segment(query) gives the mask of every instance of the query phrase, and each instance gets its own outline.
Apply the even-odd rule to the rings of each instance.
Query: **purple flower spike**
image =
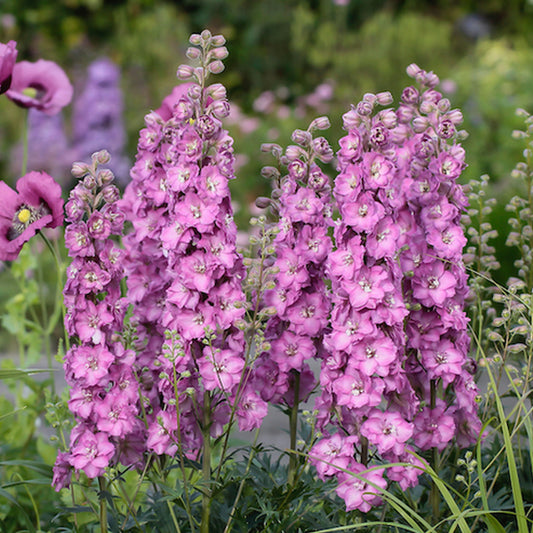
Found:
[[[6,44],[0,42],[0,94],[5,93],[10,88],[12,80],[12,75],[16,60],[18,51],[16,49],[16,42],[11,40]]]
[[[16,187],[18,192],[13,191],[8,185],[0,180],[0,260],[15,260],[22,248],[23,244],[36,234],[36,232],[46,227],[55,228],[63,223],[63,201],[61,197],[61,187],[47,173],[30,172],[18,180]]]
[[[71,102],[74,89],[64,71],[54,61],[40,60],[34,63],[26,61],[22,61],[16,64],[13,69],[11,86],[5,95],[19,106],[26,108],[35,108],[49,115],[54,115]]]

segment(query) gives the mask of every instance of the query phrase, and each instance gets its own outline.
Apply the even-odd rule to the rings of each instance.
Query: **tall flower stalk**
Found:
[[[299,405],[316,386],[316,380],[308,360],[322,357],[322,343],[329,312],[329,295],[325,280],[325,261],[331,250],[331,240],[328,234],[332,213],[330,180],[316,162],[330,163],[334,154],[324,137],[313,137],[317,131],[329,128],[329,121],[325,116],[312,121],[307,131],[296,130],[291,137],[296,144],[288,147],[284,153],[278,145],[264,145],[263,149],[271,151],[278,158],[278,167],[265,167],[262,173],[273,180],[273,199],[267,203],[278,218],[277,233],[273,243],[273,288],[265,291],[263,306],[271,306],[272,312],[264,330],[268,347],[257,360],[256,382],[263,400],[286,406],[289,414],[290,436],[289,483],[293,484],[299,462],[296,450]]]
[[[370,457],[381,458],[377,464],[414,462],[411,450],[433,450],[433,468],[438,471],[438,455],[454,438],[461,447],[474,443],[480,429],[476,400],[478,395],[472,374],[475,367],[468,357],[469,341],[464,304],[468,286],[461,252],[466,241],[459,221],[467,200],[456,181],[465,163],[456,126],[463,118],[435,89],[439,78],[412,65],[407,70],[423,88],[406,87],[399,108],[375,112],[376,104],[387,105],[393,101],[388,93],[369,94],[343,118],[347,134],[340,142],[338,174],[334,192],[341,217],[335,229],[336,250],[329,257],[328,272],[332,282],[333,304],[331,331],[324,342],[330,353],[322,364],[321,381],[323,393],[317,404],[319,425],[326,436],[314,446],[311,455],[321,477],[336,476],[339,481],[337,492],[347,502],[347,508],[367,511],[379,501],[379,487],[386,487],[385,469],[370,469]],[[398,481],[403,489],[416,484],[420,469],[397,465],[386,470],[388,479]]]
[[[65,234],[65,242],[72,261],[67,270],[67,280],[63,291],[66,310],[65,326],[72,343],[64,358],[65,375],[70,388],[69,408],[77,421],[71,432],[68,449],[59,454],[54,471],[54,484],[57,490],[69,484],[72,469],[78,476],[82,471],[90,478],[99,478],[100,485],[105,485],[104,474],[106,467],[120,463],[128,465],[140,463],[139,450],[129,444],[138,440],[136,435],[143,430],[138,415],[137,386],[134,371],[134,352],[126,348],[121,340],[121,336],[126,308],[120,286],[124,275],[123,264],[123,253],[110,237],[121,235],[124,215],[117,206],[118,190],[112,183],[113,175],[108,169],[99,168],[110,159],[108,153],[104,151],[93,154],[91,165],[80,163],[73,166],[73,174],[80,180],[71,193],[65,208],[68,225]]]
[[[211,441],[224,433],[226,425],[238,421],[242,430],[258,427],[267,407],[251,389],[248,379],[244,332],[238,327],[245,312],[245,297],[241,286],[245,275],[242,257],[236,252],[236,230],[227,182],[233,178],[233,141],[220,122],[229,112],[225,88],[220,84],[207,85],[208,76],[223,71],[223,60],[227,55],[224,38],[205,31],[200,35],[191,35],[187,56],[199,66],[182,65],[178,69],[178,77],[187,81],[166,98],[161,108],[146,117],[146,127],[141,133],[136,163],[132,171],[132,182],[126,189],[123,204],[134,229],[126,238],[128,281],[128,298],[133,308],[132,320],[137,324],[138,359],[136,363],[146,408],[147,449],[157,454],[175,455],[183,469],[186,459],[201,460],[203,476],[203,507],[200,531],[208,531],[211,491]]]

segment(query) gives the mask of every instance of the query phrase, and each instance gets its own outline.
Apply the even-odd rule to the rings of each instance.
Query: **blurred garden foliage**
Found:
[[[286,143],[293,130],[318,115],[329,114],[334,126],[327,135],[334,145],[341,134],[340,116],[367,91],[391,90],[398,99],[406,66],[413,62],[440,75],[453,106],[462,108],[469,137],[465,143],[469,167],[464,173],[465,182],[488,172],[498,195],[507,200],[513,193],[507,177],[520,154],[509,135],[519,125],[513,111],[518,107],[533,110],[533,71],[529,68],[533,58],[533,2],[529,0],[450,1],[406,0],[272,0],[261,2],[253,0],[56,0],[44,3],[33,0],[1,0],[0,5],[0,41],[17,40],[20,50],[19,59],[51,58],[63,66],[75,84],[75,95],[81,94],[89,63],[106,55],[121,68],[128,153],[133,162],[137,137],[145,113],[156,108],[176,83],[174,75],[188,33],[206,27],[227,37],[230,54],[222,81],[228,89],[230,102],[234,105],[234,119],[228,126],[235,139],[236,154],[248,154],[238,159],[238,179],[233,185],[233,196],[242,209],[236,216],[241,227],[247,225],[249,205],[258,194],[268,193],[268,185],[260,176],[262,159],[259,146],[264,142]],[[11,175],[9,161],[15,144],[20,141],[22,112],[4,100],[0,102],[0,171],[4,180],[14,182],[18,176]]]

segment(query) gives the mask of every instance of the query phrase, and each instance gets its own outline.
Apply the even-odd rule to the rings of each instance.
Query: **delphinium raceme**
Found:
[[[76,425],[71,431],[69,443],[64,442],[65,451],[59,453],[54,472],[54,484],[57,490],[69,484],[72,469],[77,474],[83,472],[90,478],[100,477],[101,487],[106,467],[120,463],[127,465],[140,463],[143,448],[134,450],[127,444],[130,437],[136,442],[144,429],[139,418],[137,384],[133,368],[135,356],[133,351],[125,348],[120,339],[125,313],[125,301],[121,295],[120,284],[124,276],[123,253],[110,237],[122,235],[124,215],[117,206],[119,191],[112,182],[114,177],[109,169],[99,167],[110,159],[106,150],[93,154],[92,164],[74,163],[73,175],[80,180],[71,192],[65,208],[67,224],[65,235],[66,246],[72,262],[67,269],[67,279],[64,290],[65,313],[65,329],[72,343],[64,357],[65,374],[70,390],[69,408],[76,418]]]
[[[467,446],[476,442],[481,428],[478,412],[478,390],[474,381],[475,365],[468,355],[470,340],[468,333],[468,320],[464,309],[469,290],[462,253],[466,240],[460,224],[462,213],[469,204],[462,187],[457,181],[465,165],[463,148],[459,145],[464,133],[456,128],[463,121],[460,110],[450,108],[450,102],[434,89],[440,83],[436,75],[422,70],[414,64],[408,67],[408,74],[416,79],[423,91],[410,86],[404,90],[398,112],[399,120],[404,124],[411,124],[414,133],[405,145],[410,153],[403,161],[409,165],[410,175],[403,185],[407,206],[414,218],[409,247],[401,256],[402,269],[405,274],[404,291],[411,309],[406,325],[409,360],[407,365],[409,378],[420,401],[420,409],[414,420],[415,427],[414,444],[423,450],[434,449],[434,468],[438,469],[438,451],[442,451],[455,437],[458,446]]]
[[[396,213],[402,204],[400,189],[401,180],[396,166],[397,150],[392,137],[398,120],[393,110],[387,109],[374,113],[376,106],[391,104],[392,98],[388,92],[375,95],[369,94],[354,108],[343,117],[347,135],[341,139],[338,155],[338,174],[335,181],[334,194],[340,217],[336,224],[334,233],[336,249],[327,260],[327,272],[331,281],[333,308],[331,318],[331,331],[325,338],[326,353],[321,370],[321,395],[317,402],[318,426],[326,435],[313,446],[310,455],[321,478],[336,476],[339,481],[337,492],[345,501],[348,509],[367,511],[378,502],[377,489],[367,484],[366,479],[381,488],[386,486],[383,469],[364,473],[364,480],[351,475],[365,470],[375,449],[384,457],[404,455],[406,443],[413,434],[412,413],[404,413],[407,407],[417,408],[402,365],[405,359],[405,340],[403,325],[407,312],[402,293],[402,274],[397,262],[398,252],[407,239],[396,219]]]
[[[273,180],[273,200],[269,202],[270,208],[279,218],[276,236],[273,243],[274,260],[272,280],[275,286],[264,293],[264,305],[272,307],[273,315],[266,324],[265,339],[271,346],[259,356],[255,373],[256,383],[263,399],[272,403],[284,405],[290,409],[290,449],[295,450],[299,403],[307,398],[316,385],[315,377],[309,365],[309,360],[321,357],[323,352],[322,343],[330,309],[329,296],[325,281],[325,261],[332,247],[328,229],[331,225],[332,206],[329,179],[316,162],[329,163],[333,158],[333,151],[323,136],[314,137],[315,131],[329,128],[329,120],[325,117],[314,119],[306,131],[296,129],[291,138],[296,144],[288,147],[283,155],[279,145],[264,145],[264,150],[271,150],[278,159],[278,167],[265,167],[262,173]],[[298,455],[292,454],[289,465],[289,482],[295,473]],[[286,168],[287,174],[281,175],[281,168]]]
[[[455,127],[463,118],[435,89],[439,78],[412,65],[407,70],[425,90],[421,93],[414,87],[405,88],[398,110],[386,109],[374,114],[375,104],[390,104],[390,94],[368,95],[343,118],[348,134],[340,141],[339,170],[334,191],[341,217],[335,230],[336,251],[329,256],[328,269],[333,291],[332,332],[325,338],[329,356],[324,360],[321,376],[323,394],[317,403],[319,421],[326,435],[310,452],[321,476],[339,478],[338,494],[345,499],[348,509],[367,511],[379,501],[379,487],[386,487],[385,469],[365,470],[370,466],[393,462],[417,463],[409,452],[413,446],[421,450],[434,449],[433,459],[455,436],[459,445],[474,443],[480,428],[476,404],[477,390],[471,374],[475,366],[467,356],[469,345],[466,316],[463,309],[468,287],[461,253],[466,240],[458,222],[467,200],[456,180],[464,166],[464,153],[457,141],[459,135]],[[403,489],[416,484],[421,468],[397,466],[386,469],[388,479],[398,481]],[[338,426],[335,434],[327,427],[328,421]]]
[[[177,87],[159,109],[146,117],[146,128],[141,131],[136,164],[132,171],[132,181],[125,190],[124,205],[133,230],[126,238],[128,281],[128,298],[133,307],[132,319],[137,325],[138,368],[142,392],[146,399],[147,449],[158,454],[176,456],[182,465],[185,457],[198,460],[202,456],[204,477],[208,480],[210,475],[210,439],[221,435],[228,422],[237,420],[241,429],[257,428],[266,412],[266,404],[250,388],[246,372],[244,333],[240,327],[245,310],[242,282],[245,274],[242,257],[236,252],[236,230],[227,182],[234,177],[232,140],[220,122],[229,112],[225,88],[219,83],[207,85],[208,76],[222,71],[227,52],[223,36],[213,36],[206,30],[200,35],[192,34],[187,55],[200,66],[180,65],[177,77],[188,82]],[[203,498],[209,498],[207,488]]]

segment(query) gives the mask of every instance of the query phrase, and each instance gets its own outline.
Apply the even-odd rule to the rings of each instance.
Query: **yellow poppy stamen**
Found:
[[[18,219],[21,223],[26,224],[30,219],[31,215],[31,211],[26,208],[22,208],[24,209],[21,209],[17,216]]]

